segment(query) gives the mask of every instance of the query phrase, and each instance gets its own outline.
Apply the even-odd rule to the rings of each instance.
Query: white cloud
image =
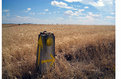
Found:
[[[74,11],[69,10],[65,11],[65,13],[64,14],[73,16],[73,15],[77,16],[81,15],[85,15],[81,13],[86,10],[82,9],[79,9],[79,10],[72,12]]]
[[[24,12],[28,12],[31,11],[31,8],[26,8],[28,9]]]
[[[86,9],[90,7],[86,6],[84,8]]]
[[[4,10],[2,11],[4,12],[9,12],[11,10],[6,10],[8,9]]]
[[[98,9],[99,11],[107,13],[110,13],[115,10],[115,0],[96,0],[98,1],[92,0],[81,0],[83,1],[79,0],[74,1],[76,0],[65,0],[63,1],[72,2],[79,2],[83,4],[90,5]]]
[[[46,11],[50,11],[47,9],[43,10]]]
[[[85,15],[81,13],[86,10],[82,9],[78,9],[80,10],[75,11],[73,15],[79,16],[80,15]]]
[[[56,6],[62,8],[70,9],[77,10],[74,8],[69,6],[65,3],[63,2],[53,1],[52,0],[51,5]]]
[[[73,4],[69,5],[72,7],[79,8],[82,6],[80,5],[71,5]]]
[[[4,12],[3,16],[8,16],[6,17],[10,16],[10,10],[7,9],[2,11]]]
[[[64,12],[66,13],[64,14],[69,15],[74,15],[74,13],[70,10]]]
[[[27,8],[28,11],[32,10],[30,9],[32,8]]]
[[[22,18],[23,20],[28,19],[31,17],[25,16],[16,16],[16,18]]]
[[[83,0],[66,0],[64,1],[71,2],[81,2]]]
[[[114,25],[114,21],[110,22],[112,20],[108,21],[104,21],[104,19],[92,17],[93,16],[86,15],[88,16],[81,17],[81,16],[73,18],[71,18],[71,22],[75,21],[76,19],[77,23],[78,23],[86,25]]]
[[[112,15],[116,14],[114,13],[116,12],[111,12]]]
[[[116,19],[112,16],[106,16],[106,19]]]
[[[21,16],[16,16],[17,18],[21,18]]]
[[[54,24],[63,22],[63,18],[59,17],[58,17],[55,19],[45,19],[37,18],[26,16],[18,16],[10,18],[8,18],[4,16],[3,18],[2,16],[2,22],[5,23],[16,23],[20,24],[23,23],[27,23],[40,24]]]
[[[23,23],[27,23],[42,24],[57,24],[55,23],[60,24],[76,24],[91,25],[103,25],[101,24],[106,25],[114,25],[115,22],[113,20],[107,19],[106,21],[100,18],[95,18],[91,16],[87,15],[88,16],[82,16],[84,17],[80,16],[75,17],[74,15],[74,17],[72,16],[68,18],[62,17],[58,17],[55,19],[50,19],[52,18],[48,19],[34,18],[33,17],[25,16],[19,16],[8,18],[4,16],[2,16],[2,22],[5,23],[20,23],[18,24]],[[71,14],[71,11],[70,12]]]
[[[62,17],[57,17],[58,20],[64,20],[64,18]]]
[[[37,14],[43,15],[47,14],[45,12],[41,12]]]
[[[78,10],[79,12],[86,11],[84,9],[80,9]]]
[[[98,14],[93,14],[92,12],[88,12],[88,15],[90,16],[97,17],[101,15]]]
[[[88,5],[95,7],[99,12],[100,10],[100,14],[102,12],[103,13],[107,13],[108,14],[115,11],[115,0],[85,0],[79,1],[77,0],[76,2],[80,2],[81,4]],[[74,2],[76,1],[70,0],[72,1],[68,0],[64,0],[65,1],[70,2]]]
[[[85,4],[89,4],[93,6],[104,6],[103,0],[99,0],[96,2],[93,0],[66,0],[64,1],[71,2],[79,2]],[[109,0],[109,2],[110,2],[110,1]]]
[[[104,6],[103,0],[99,0],[96,2],[90,2],[90,4],[97,7],[101,7]]]

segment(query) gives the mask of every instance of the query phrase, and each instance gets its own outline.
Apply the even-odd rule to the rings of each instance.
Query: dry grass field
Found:
[[[55,60],[55,68],[49,73],[43,76],[42,79],[115,79],[115,26],[103,26],[76,25],[43,25],[25,24],[21,25],[9,24],[3,24],[2,29],[2,78],[5,79],[38,79],[38,78],[35,73],[35,67],[36,57],[38,38],[38,34],[41,32],[47,30],[45,31],[53,32],[55,36],[55,51],[56,55]]]

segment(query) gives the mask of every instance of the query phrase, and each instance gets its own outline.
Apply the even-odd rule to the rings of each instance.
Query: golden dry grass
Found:
[[[55,68],[49,73],[44,76],[43,75],[43,79],[94,79],[114,79],[115,77],[115,26],[99,26],[79,25],[30,25],[32,24],[26,25],[17,25],[3,24],[2,29],[2,75],[3,79],[11,79],[15,78],[22,79],[27,79],[26,77],[28,77],[28,79],[32,78],[35,78],[35,68],[36,54],[38,34],[43,31],[45,30],[51,32],[53,32],[55,36],[55,51],[57,56],[56,57]]]

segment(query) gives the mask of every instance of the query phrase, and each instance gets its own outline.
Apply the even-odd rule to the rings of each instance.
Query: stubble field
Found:
[[[41,32],[47,30],[45,31],[53,32],[55,36],[55,52],[57,56],[55,58],[55,68],[49,73],[43,76],[42,79],[114,79],[115,77],[115,26],[109,26],[103,25],[105,26],[99,25],[101,26],[81,25],[46,25],[26,24],[21,25],[13,24],[3,24],[2,27],[2,78],[5,79],[35,79],[39,78],[35,75],[35,68],[36,56],[38,40],[38,34]]]

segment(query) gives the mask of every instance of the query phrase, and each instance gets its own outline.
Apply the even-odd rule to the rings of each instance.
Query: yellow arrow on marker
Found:
[[[44,60],[41,61],[41,64],[49,62],[53,62],[49,65],[52,66],[55,61],[55,59],[51,53],[50,55],[52,59]]]

